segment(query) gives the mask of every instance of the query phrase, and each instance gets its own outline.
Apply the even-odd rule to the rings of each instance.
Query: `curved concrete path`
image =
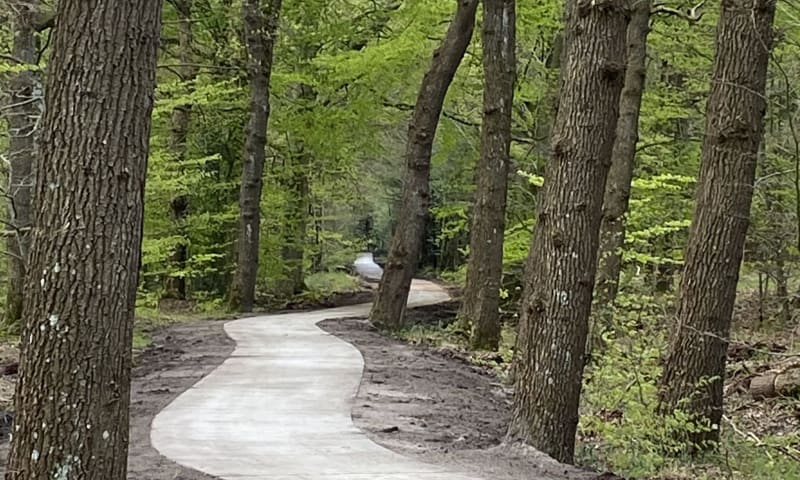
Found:
[[[259,479],[273,480],[478,480],[465,474],[414,461],[375,444],[353,425],[351,418],[352,403],[360,384],[364,363],[361,354],[355,347],[319,329],[316,324],[322,320],[369,314],[369,304],[313,312],[269,315],[236,320],[226,324],[225,331],[238,344],[231,357],[215,370],[177,398],[154,419],[151,432],[152,445],[163,455],[182,465],[227,480]],[[414,280],[408,306],[430,305],[448,300],[448,295],[433,283]]]

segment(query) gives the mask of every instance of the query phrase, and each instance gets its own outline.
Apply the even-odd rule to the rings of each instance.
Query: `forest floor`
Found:
[[[455,321],[460,302],[454,301],[410,311],[407,320],[408,330],[400,334],[398,339],[387,338],[372,329],[364,318],[322,322],[322,327],[357,346],[366,358],[366,372],[353,415],[356,425],[365,430],[377,442],[404,453],[432,459],[457,462],[463,457],[475,462],[474,450],[502,442],[509,415],[513,392],[502,380],[502,372],[508,372],[508,355],[469,351],[460,333],[447,327]],[[742,295],[737,305],[728,361],[728,376],[726,380],[723,455],[736,458],[721,468],[716,461],[681,464],[680,460],[665,469],[663,476],[647,477],[674,480],[709,478],[792,478],[800,469],[800,388],[792,394],[768,398],[754,398],[750,390],[750,381],[771,371],[796,369],[800,364],[800,326],[794,321],[784,325],[772,320],[760,320],[759,311],[768,311],[774,319],[774,306],[759,306],[752,296]],[[461,391],[462,402],[439,402],[442,389]],[[600,439],[591,436],[579,439],[585,449],[606,447]],[[607,414],[613,419],[626,413],[614,411]],[[764,476],[735,476],[756,471]],[[408,397],[397,392],[415,392]],[[445,392],[444,398],[456,396]]]
[[[128,480],[214,480],[211,476],[183,467],[160,455],[150,444],[150,426],[154,417],[173,400],[221,364],[233,351],[235,344],[225,333],[223,327],[228,320],[206,320],[178,321],[174,318],[190,318],[197,315],[182,310],[185,305],[161,306],[174,319],[166,320],[141,319],[136,329],[148,344],[136,349],[132,374],[130,434]],[[13,417],[13,398],[17,372],[13,373],[0,375],[0,478],[4,477],[9,438]],[[371,290],[341,294],[315,300],[307,300],[289,305],[282,311],[310,310],[370,302],[374,294]],[[20,354],[13,343],[0,342],[0,367],[15,365]]]
[[[535,451],[500,447],[509,412],[510,399],[506,390],[491,371],[470,364],[459,357],[425,350],[384,336],[375,331],[362,319],[325,321],[324,328],[358,347],[366,359],[365,376],[352,414],[356,425],[365,431],[372,440],[400,453],[431,463],[459,469],[495,479],[579,480],[597,478],[597,475],[561,465]],[[132,382],[129,480],[215,480],[210,476],[181,466],[160,455],[150,444],[150,425],[154,417],[175,398],[221,364],[232,352],[234,344],[223,330],[224,320],[202,320],[175,324],[148,331],[151,344],[136,355]],[[11,398],[13,389],[14,375],[5,375],[0,386],[0,407],[10,414]],[[434,306],[410,311],[411,316],[435,317],[439,308]],[[0,475],[5,463],[8,435],[8,428],[0,441]],[[358,303],[369,292],[330,302],[325,305]],[[14,359],[16,352],[12,349],[7,352],[0,350],[0,359]]]
[[[512,392],[499,378],[496,369],[476,361],[464,352],[431,344],[412,344],[380,334],[362,317],[321,322],[321,328],[358,347],[365,359],[364,377],[352,411],[353,422],[374,441],[390,449],[419,460],[465,470],[491,479],[569,479],[616,478],[610,475],[600,476],[560,465],[535,451],[501,446],[510,413]],[[209,476],[180,466],[162,456],[151,447],[149,438],[150,424],[154,416],[179,395],[223,362],[235,346],[223,331],[224,320],[204,320],[175,324],[147,331],[151,344],[136,355],[132,389],[129,480],[214,480]],[[752,444],[763,435],[790,435],[800,427],[800,411],[797,403],[781,399],[757,401],[748,398],[743,380],[769,367],[771,357],[763,352],[782,350],[788,356],[795,350],[794,335],[785,333],[761,339],[747,332],[750,322],[743,322],[741,309],[738,314],[740,335],[758,347],[754,351],[732,346],[727,412],[742,435],[750,435]],[[6,372],[0,378],[0,476],[5,462],[15,374]],[[409,310],[409,322],[415,324],[442,325],[450,321],[457,311],[457,301]],[[327,300],[321,305],[311,302],[295,307],[305,309],[360,303],[371,298],[371,291]],[[0,366],[8,365],[17,357],[16,348],[0,344]],[[763,445],[753,450],[775,455],[788,447]]]
[[[453,351],[408,344],[381,334],[363,317],[322,321],[319,327],[358,347],[365,359],[364,375],[352,412],[354,423],[374,441],[392,450],[425,462],[444,465],[487,478],[499,480],[535,479],[539,480],[617,478],[609,475],[602,476],[560,464],[535,450],[502,445],[510,416],[511,394],[490,368],[475,365]],[[453,303],[418,308],[407,311],[410,323],[427,322],[453,313]]]

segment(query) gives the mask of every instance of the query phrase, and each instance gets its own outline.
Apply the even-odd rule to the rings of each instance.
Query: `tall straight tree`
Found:
[[[577,4],[567,7],[566,38],[559,108],[551,136],[551,157],[545,172],[545,182],[538,196],[537,223],[526,267],[515,377],[516,392],[509,432],[509,439],[527,443],[565,463],[572,463],[584,362],[583,358],[593,291],[604,187],[610,164],[625,69],[625,45],[628,14],[626,0],[595,1],[577,0]]]
[[[370,316],[371,321],[377,326],[393,329],[401,327],[412,279],[421,250],[425,224],[430,203],[430,167],[433,143],[446,94],[473,36],[476,12],[479,0],[457,0],[456,13],[441,44],[434,53],[430,68],[424,76],[409,125],[405,155],[406,167],[402,190],[402,207],[398,213],[397,222],[382,280]]]
[[[24,326],[21,344],[20,376],[16,393],[16,423],[6,475],[7,480],[48,480],[58,478],[78,478],[86,480],[122,480],[126,478],[132,333],[141,249],[143,201],[161,13],[161,0],[62,0],[58,2],[55,36],[48,71],[42,137],[36,168],[36,208],[23,313]]]
[[[38,42],[35,21],[38,15],[38,1],[9,1],[11,7],[13,36],[12,57],[30,69],[15,74],[9,82],[9,107],[7,113],[9,132],[8,224],[12,234],[7,237],[8,267],[8,283],[4,324],[15,330],[19,327],[23,303],[27,253],[30,245],[30,231],[32,220],[32,195],[33,191],[37,120],[41,113],[41,102],[37,99],[41,94],[41,83],[32,69],[37,62]]]
[[[285,282],[284,293],[289,296],[301,293],[305,286],[305,271],[304,267],[306,238],[309,220],[309,170],[312,153],[301,143],[297,151],[291,153],[290,160],[287,164],[288,170],[286,184],[288,192],[288,199],[282,256],[285,266]]]
[[[710,94],[706,111],[706,129],[697,188],[695,212],[686,251],[676,328],[672,336],[661,384],[662,406],[667,412],[679,407],[710,426],[718,426],[722,416],[723,394],[727,348],[741,260],[747,231],[760,143],[763,139],[766,105],[765,88],[773,34],[775,0],[723,0],[716,36],[716,50]],[[719,428],[712,428],[693,434],[689,441],[702,448],[719,439]]]
[[[486,1],[482,2],[484,14],[482,31],[484,76],[483,120],[481,135],[481,152],[477,174],[477,187],[470,234],[470,251],[464,300],[459,316],[462,321],[471,326],[471,342],[474,347],[493,350],[498,348],[500,337],[499,301],[503,261],[503,247],[510,154],[512,111],[516,73],[516,0]]]
[[[191,89],[198,70],[194,62],[193,50],[194,46],[193,23],[192,15],[193,9],[193,0],[169,0],[177,12],[178,20],[178,56],[181,64],[174,69],[179,75],[181,81],[186,83]],[[192,104],[183,104],[175,107],[172,111],[170,145],[173,154],[179,165],[185,160],[187,136],[190,125]],[[187,193],[181,192],[170,201],[170,210],[178,231],[183,237],[185,233],[185,221],[189,211],[189,197]],[[166,295],[171,298],[186,299],[187,293],[187,284],[185,274],[167,276],[166,285]],[[174,248],[170,260],[172,267],[181,271],[185,270],[188,257],[188,247],[185,240],[181,240]]]
[[[625,238],[625,216],[628,210],[638,139],[640,109],[646,80],[647,39],[650,29],[649,25],[653,0],[638,0],[632,3],[632,11],[627,33],[627,68],[624,87],[621,94],[619,116],[612,156],[612,162],[606,185],[603,205],[596,285],[596,303],[602,308],[607,305],[613,304],[616,299],[622,262],[621,253]]]
[[[247,130],[239,199],[240,212],[238,240],[237,244],[238,258],[231,300],[233,307],[243,312],[253,311],[259,259],[260,225],[260,205],[263,183],[263,172],[266,154],[268,121],[270,112],[270,83],[273,61],[273,56],[282,0],[265,0],[268,5],[262,5],[262,0],[245,0],[243,7],[244,34],[248,57],[248,70],[250,85],[250,117]]]

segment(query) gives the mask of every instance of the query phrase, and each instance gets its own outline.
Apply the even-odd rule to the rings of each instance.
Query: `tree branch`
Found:
[[[455,122],[462,125],[475,128],[480,128],[481,124],[458,115],[454,113],[443,110],[442,112],[442,116]],[[384,107],[393,108],[402,111],[414,111],[414,105],[403,103],[394,103],[384,100],[383,105]],[[512,139],[514,142],[526,144],[535,144],[537,139],[516,135],[512,133]]]
[[[11,55],[7,54],[0,53],[0,59],[15,63],[16,64],[24,64],[25,62]]]
[[[50,29],[55,27],[56,15],[52,12],[39,12],[34,19],[33,23],[33,27],[36,31],[41,33],[45,30]]]
[[[669,7],[660,3],[654,5],[651,11],[651,15],[664,14],[674,16],[676,16],[685,20],[690,23],[696,23],[700,21],[704,14],[704,12],[700,11],[706,0],[702,0],[702,1],[687,11],[684,11]]]

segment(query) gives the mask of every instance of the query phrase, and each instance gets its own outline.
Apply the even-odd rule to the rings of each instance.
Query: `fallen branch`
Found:
[[[800,396],[800,363],[795,363],[779,369],[770,370],[754,377],[750,380],[749,391],[753,399],[760,400],[778,397],[787,397]]]
[[[722,420],[728,424],[736,434],[742,437],[756,446],[763,449],[770,461],[774,460],[769,451],[771,449],[775,450],[797,462],[800,463],[800,451],[794,448],[777,445],[772,445],[765,442],[752,432],[747,432],[740,429],[731,419],[724,415],[723,414]]]

